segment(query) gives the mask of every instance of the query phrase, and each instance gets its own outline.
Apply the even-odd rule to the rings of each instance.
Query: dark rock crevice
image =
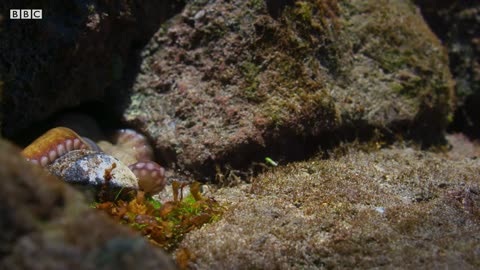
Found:
[[[416,3],[421,9],[423,15],[429,25],[447,48],[449,53],[450,67],[453,76],[456,82],[457,106],[453,120],[449,127],[449,132],[463,132],[469,136],[476,139],[480,138],[480,95],[480,4],[476,1],[446,0],[441,1],[421,0],[417,0]]]
[[[323,159],[329,159],[333,153],[338,157],[337,151],[341,150],[343,145],[354,144],[363,145],[362,148],[367,152],[389,147],[400,141],[427,149],[431,147],[445,146],[447,142],[442,132],[438,130],[423,127],[406,120],[393,121],[389,126],[373,126],[366,121],[354,120],[348,124],[340,126],[331,130],[325,130],[313,135],[306,135],[298,134],[298,130],[286,128],[269,132],[265,135],[264,144],[253,141],[247,141],[240,145],[235,151],[224,153],[221,161],[208,160],[201,164],[192,164],[193,169],[183,168],[179,171],[179,175],[186,175],[186,177],[226,186],[238,184],[238,180],[247,181],[265,170],[272,165],[265,162],[265,158],[269,158],[281,165],[301,161],[306,161],[316,157]],[[422,119],[417,121],[421,123],[427,119]],[[219,175],[224,178],[219,180]]]
[[[47,1],[1,1],[0,6],[3,18],[8,18],[9,9],[20,7],[43,9],[43,20],[2,20],[0,52],[0,79],[3,83],[2,102],[2,134],[11,140],[27,129],[44,122],[55,113],[90,102],[103,102],[115,112],[122,111],[121,107],[128,98],[132,78],[138,71],[138,53],[157,30],[160,24],[181,10],[184,4],[182,0],[160,1],[75,1],[71,3],[53,0]]]

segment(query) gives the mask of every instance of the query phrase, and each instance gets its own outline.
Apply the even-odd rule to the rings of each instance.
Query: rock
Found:
[[[448,153],[448,157],[451,159],[456,159],[461,160],[467,158],[472,158],[472,159],[480,157],[480,147],[478,147],[478,142],[473,141],[463,134],[461,133],[454,133],[446,136],[447,139],[452,149]]]
[[[317,143],[322,135],[336,137],[357,132],[357,136],[367,136],[377,130],[389,134],[393,133],[418,139],[427,145],[442,141],[452,103],[453,91],[446,51],[425,23],[413,4],[406,1],[295,1],[284,1],[277,5],[270,3],[268,9],[263,1],[197,1],[189,2],[181,13],[163,25],[143,51],[141,69],[133,86],[131,102],[123,117],[126,122],[138,128],[154,140],[156,151],[164,165],[175,163],[181,169],[193,171],[200,176],[214,176],[216,165],[228,163],[235,167],[240,167],[273,154],[290,159],[303,156],[313,151],[312,142]],[[269,8],[277,17],[269,16]]]
[[[128,167],[117,159],[107,154],[100,152],[96,152],[88,150],[75,150],[69,152],[57,159],[50,165],[47,168],[51,173],[66,181],[67,183],[101,187],[106,186],[114,190],[124,188],[130,190],[139,188],[137,177],[134,174]]]
[[[366,153],[353,148],[339,149],[338,153],[347,153],[328,160],[317,158],[276,168],[253,179],[251,184],[218,190],[212,194],[219,201],[230,205],[221,220],[191,232],[180,245],[179,251],[190,254],[192,269],[328,269],[335,268],[438,269],[443,268],[476,269],[480,267],[479,253],[480,211],[480,158],[470,158],[470,152],[460,159],[456,150],[454,159],[449,159],[449,153],[435,153],[399,147]],[[480,151],[480,146],[476,144],[476,152]]]
[[[20,155],[19,150],[3,140],[0,140],[0,211],[1,218],[0,227],[0,269],[140,269],[147,268],[166,269],[176,269],[169,258],[159,249],[152,246],[144,239],[129,229],[118,224],[98,211],[89,208],[82,195],[60,180],[48,174],[41,168],[28,163]]]
[[[480,134],[480,27],[480,2],[476,1],[467,1],[447,0],[442,2],[427,0],[417,0],[415,1],[421,8],[422,12],[432,29],[439,37],[448,49],[450,61],[450,68],[456,82],[456,91],[458,98],[458,109],[455,116],[454,128],[458,130],[462,130],[470,135],[478,138],[478,134]]]
[[[140,1],[92,1],[82,0],[71,2],[65,2],[53,0],[38,1],[20,0],[6,0],[0,2],[2,13],[0,20],[0,59],[0,71],[4,85],[2,93],[2,115],[2,134],[13,139],[21,131],[34,123],[45,120],[54,113],[66,108],[77,106],[82,103],[103,100],[109,109],[117,109],[121,105],[113,101],[127,98],[128,93],[124,87],[121,91],[112,87],[116,84],[128,84],[128,72],[136,69],[133,51],[140,49],[158,28],[159,24],[181,8],[183,4],[179,0],[159,1],[154,0]],[[8,19],[8,9],[33,8],[43,10],[43,19],[26,21]]]

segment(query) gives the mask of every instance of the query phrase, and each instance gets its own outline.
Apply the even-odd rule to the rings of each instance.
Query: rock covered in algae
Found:
[[[69,183],[93,186],[105,186],[115,188],[139,189],[137,178],[127,166],[117,159],[107,154],[100,152],[96,152],[88,150],[75,150],[67,153],[63,156],[55,160],[52,164],[48,166],[48,170],[53,174],[63,179]]]
[[[205,175],[215,171],[216,164],[228,163],[239,167],[274,152],[289,158],[294,155],[301,156],[312,149],[311,141],[318,136],[352,129],[360,136],[367,136],[375,130],[415,137],[427,143],[440,141],[450,112],[453,95],[452,81],[445,49],[423,20],[422,16],[411,2],[402,0],[386,1],[366,0],[344,1],[330,0],[282,1],[274,6],[274,17],[270,16],[272,5],[267,8],[264,1],[188,1],[185,9],[162,27],[144,49],[141,70],[133,86],[131,102],[124,114],[124,119],[154,140],[155,147],[162,160]]]
[[[47,269],[57,270],[64,269],[78,269],[83,270],[108,269],[176,269],[170,259],[159,249],[151,245],[142,237],[95,210],[90,208],[81,193],[59,179],[45,172],[45,170],[26,161],[20,154],[20,150],[4,140],[0,139],[0,216],[0,269],[30,269],[34,270]]]
[[[332,151],[332,157],[327,160],[316,158],[279,167],[260,175],[252,180],[252,184],[220,189],[212,193],[216,199],[231,204],[220,221],[210,224],[190,233],[180,245],[180,250],[188,249],[193,269],[347,269],[479,269],[480,265],[480,172],[480,145],[463,140],[457,140],[453,145],[454,153],[436,153],[405,147],[395,147],[368,152],[349,147]],[[460,153],[464,147],[475,147],[475,153]]]
[[[437,2],[428,0],[414,0],[420,7],[427,21],[430,25],[432,29],[439,37],[448,49],[450,64],[450,69],[456,82],[455,86],[456,90],[458,105],[454,125],[477,137],[480,132],[480,25],[480,1],[459,1],[457,0]]]

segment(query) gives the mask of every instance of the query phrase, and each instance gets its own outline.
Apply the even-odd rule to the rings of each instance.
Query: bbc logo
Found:
[[[11,9],[10,12],[10,19],[42,19],[43,14],[42,9]]]

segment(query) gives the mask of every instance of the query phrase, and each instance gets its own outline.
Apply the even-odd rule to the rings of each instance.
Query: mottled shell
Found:
[[[99,147],[105,152],[117,158],[126,164],[128,164],[133,173],[137,176],[140,189],[150,194],[156,194],[164,188],[166,183],[165,174],[165,169],[158,164],[152,161],[153,157],[153,150],[145,136],[131,129],[121,129],[116,132],[112,140],[113,144],[106,141],[102,141],[98,142]]]
[[[75,150],[69,152],[57,159],[50,165],[47,168],[49,172],[63,179],[67,182],[92,186],[102,186],[106,185],[112,188],[120,188],[137,189],[139,188],[137,178],[129,168],[117,159],[107,154],[88,150]]]

